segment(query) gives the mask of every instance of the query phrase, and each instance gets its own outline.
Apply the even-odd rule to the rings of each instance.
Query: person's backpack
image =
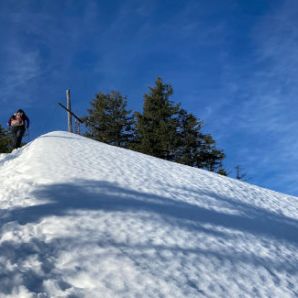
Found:
[[[11,126],[20,126],[24,125],[24,121],[21,114],[19,113],[17,113],[12,117],[11,122]]]

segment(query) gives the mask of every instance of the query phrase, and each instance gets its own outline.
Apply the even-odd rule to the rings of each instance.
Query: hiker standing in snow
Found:
[[[13,148],[19,148],[21,145],[22,139],[25,132],[25,130],[29,128],[30,120],[22,109],[19,109],[17,112],[12,115],[9,119],[8,124],[11,130],[13,141]]]

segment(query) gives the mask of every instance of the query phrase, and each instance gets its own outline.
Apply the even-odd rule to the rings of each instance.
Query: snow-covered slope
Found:
[[[298,297],[298,199],[204,171],[151,157],[131,151],[114,147],[64,132],[54,132],[42,136],[26,146],[9,154],[0,156],[0,224],[0,297],[221,297]]]

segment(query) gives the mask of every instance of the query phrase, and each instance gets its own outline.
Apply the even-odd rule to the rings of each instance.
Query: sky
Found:
[[[41,136],[20,149],[8,154],[0,154],[0,269],[0,298],[71,298],[118,298],[136,297],[153,298],[158,297],[175,298],[255,297],[290,298],[298,296],[298,198],[281,194],[233,179],[198,169],[109,145],[66,132],[56,131]]]
[[[66,115],[57,103],[65,101],[66,88],[71,90],[73,111],[80,116],[86,115],[91,101],[98,92],[120,91],[128,99],[128,108],[134,111],[142,111],[143,97],[158,76],[174,88],[172,99],[204,122],[204,132],[212,134],[219,148],[225,152],[226,157],[224,165],[231,177],[235,177],[235,167],[240,166],[248,182],[278,191],[298,196],[297,172],[298,156],[298,142],[297,137],[298,119],[296,115],[298,87],[296,83],[298,76],[298,58],[296,51],[298,44],[298,1],[232,0],[195,0],[177,1],[173,0],[85,1],[81,0],[65,1],[51,0],[38,1],[0,0],[0,36],[1,40],[0,57],[0,124],[5,127],[8,118],[17,108],[24,108],[31,120],[31,128],[25,142],[50,131],[66,129]]]

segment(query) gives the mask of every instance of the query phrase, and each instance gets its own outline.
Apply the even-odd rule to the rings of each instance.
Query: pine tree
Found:
[[[222,165],[222,161],[224,158],[224,153],[220,150],[216,149],[214,140],[210,134],[205,135],[201,131],[203,124],[200,120],[197,119],[194,115],[187,112],[182,108],[179,113],[179,118],[177,130],[178,136],[178,145],[175,157],[175,162],[176,161],[189,166],[207,169],[207,170],[216,172],[223,175],[227,175],[227,174]]]
[[[225,155],[222,150],[217,149],[215,145],[216,144],[214,139],[213,138],[210,134],[201,134],[200,137],[200,143],[199,150],[197,158],[197,163],[198,167],[206,169],[213,172],[217,172],[223,175],[227,175],[227,174],[223,168],[222,162],[225,157]]]
[[[136,141],[132,148],[136,150],[150,155],[169,160],[174,160],[175,150],[177,140],[176,136],[177,118],[179,109],[179,105],[175,105],[170,101],[170,97],[173,93],[173,90],[171,86],[164,83],[161,78],[157,78],[154,88],[150,88],[149,93],[144,95],[144,103],[143,114],[139,113],[136,113]]]
[[[88,130],[86,134],[87,136],[99,141],[109,144],[124,147],[128,147],[128,143],[132,141],[133,135],[133,116],[131,116],[131,111],[126,110],[127,100],[118,91],[113,91],[108,94],[100,93],[96,94],[96,98],[91,101],[91,108],[88,110],[89,114],[85,119]]]
[[[11,139],[7,130],[3,129],[1,125],[0,126],[0,153],[7,153],[11,151]]]
[[[175,161],[186,165],[193,166],[197,166],[197,159],[200,131],[202,124],[195,116],[191,114],[186,112],[185,110],[181,108],[179,114],[177,124],[177,146],[175,156]]]
[[[225,156],[223,151],[217,149],[214,140],[210,134],[204,134],[201,132],[202,126],[202,122],[196,118],[193,114],[189,113],[178,104],[171,103],[170,98],[173,93],[172,87],[164,83],[161,78],[157,78],[154,88],[150,88],[149,93],[144,95],[144,104],[143,113],[136,113],[136,137],[135,142],[131,148],[153,156],[177,162],[194,167],[202,168],[225,175],[226,173],[222,166],[222,162]]]

